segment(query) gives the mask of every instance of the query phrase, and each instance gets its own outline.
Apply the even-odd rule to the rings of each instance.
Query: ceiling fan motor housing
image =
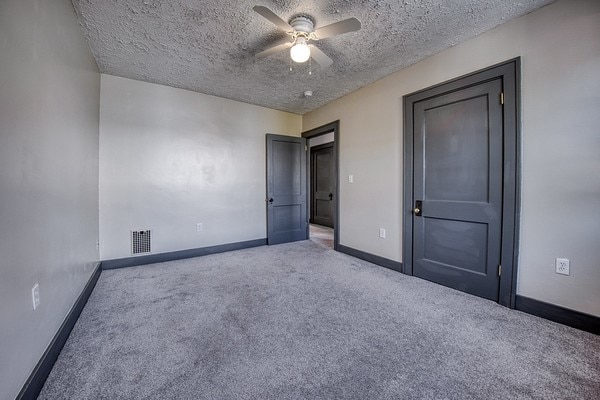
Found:
[[[290,21],[290,25],[293,27],[296,32],[301,33],[310,34],[314,29],[314,24],[312,20],[306,16],[302,15],[294,18]]]

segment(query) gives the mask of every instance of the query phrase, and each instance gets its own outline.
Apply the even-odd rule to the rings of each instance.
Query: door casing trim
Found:
[[[403,115],[404,119],[403,140],[403,191],[402,224],[403,236],[402,245],[403,255],[402,272],[409,275],[413,274],[412,258],[413,254],[413,159],[413,104],[425,99],[461,89],[494,79],[501,78],[503,83],[504,100],[503,119],[503,148],[504,152],[503,165],[503,192],[501,250],[501,259],[502,271],[499,284],[499,299],[498,303],[507,307],[515,308],[516,286],[519,240],[520,212],[520,165],[521,155],[520,142],[521,138],[520,93],[520,56],[513,59],[427,88],[407,95],[403,96]]]
[[[329,133],[333,131],[334,135],[333,147],[334,161],[334,219],[333,223],[334,229],[334,250],[338,251],[339,245],[339,230],[340,228],[339,213],[339,144],[340,122],[341,121],[337,120],[332,122],[301,133],[302,138],[310,139]],[[307,209],[310,203],[310,179],[307,179]],[[307,157],[306,169],[309,174],[309,157]],[[309,228],[307,225],[307,236],[309,236]]]

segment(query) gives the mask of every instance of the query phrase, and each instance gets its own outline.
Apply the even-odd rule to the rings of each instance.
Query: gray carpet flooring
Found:
[[[499,306],[494,303],[355,259],[309,241],[262,247],[184,260],[103,272],[39,397],[45,399],[600,399],[600,337]]]

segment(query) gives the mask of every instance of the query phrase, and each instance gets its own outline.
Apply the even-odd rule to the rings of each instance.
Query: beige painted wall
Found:
[[[153,231],[153,252],[160,253],[257,239],[266,238],[265,133],[273,133],[299,136],[301,131],[301,116],[175,88],[106,75],[102,75],[100,126],[100,226],[101,260],[131,257],[130,230],[147,228]],[[204,232],[197,232],[196,223],[203,223]]]
[[[0,399],[14,399],[45,350],[88,280],[98,260],[98,138],[100,75],[76,18],[71,0],[1,0],[0,5],[0,307]],[[32,307],[31,290],[37,281],[40,289],[40,306],[35,312]]]
[[[517,293],[522,295],[594,315],[600,316],[600,73],[600,2],[591,0],[563,0],[509,22],[495,29],[413,65],[308,114],[303,117],[303,131],[340,119],[341,228],[340,237],[341,244],[395,260],[402,260],[401,248],[402,138],[402,96],[518,56],[522,56],[522,131],[521,236]],[[556,275],[554,271],[554,260],[557,256],[571,259],[571,276]],[[378,227],[387,228],[387,239],[378,239]],[[348,184],[348,174],[354,174],[354,184]]]

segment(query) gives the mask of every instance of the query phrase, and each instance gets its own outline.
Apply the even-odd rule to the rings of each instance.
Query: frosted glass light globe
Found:
[[[310,57],[310,49],[306,42],[306,39],[303,37],[298,37],[295,44],[290,50],[290,55],[293,61],[299,63],[303,63],[307,61]]]

